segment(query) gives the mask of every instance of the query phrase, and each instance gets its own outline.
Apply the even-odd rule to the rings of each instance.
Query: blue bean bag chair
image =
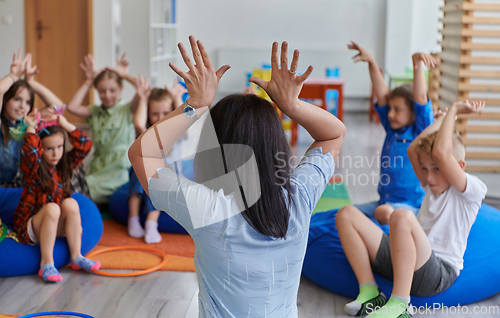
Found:
[[[18,243],[9,238],[5,238],[0,243],[0,259],[4,260],[0,264],[0,277],[4,277],[37,274],[39,269],[41,256],[39,244],[33,245]],[[76,193],[71,196],[78,202],[80,209],[83,232],[81,246],[81,251],[83,256],[96,246],[103,233],[103,225],[100,213],[96,206],[90,199],[79,193]],[[15,211],[23,189],[19,188],[5,189],[0,187],[0,218],[5,225],[12,229],[13,217]],[[70,254],[66,238],[60,237],[55,240],[54,255],[55,266],[58,268],[65,266],[70,263]]]
[[[464,268],[452,286],[440,294],[428,297],[411,297],[412,306],[425,306],[431,307],[435,304],[450,306],[465,305],[482,300],[500,292],[500,231],[500,211],[483,203],[474,224],[471,229],[464,258]],[[335,217],[337,210],[314,214],[311,220],[308,245],[303,266],[303,274],[310,279],[321,286],[334,292],[355,299],[359,292],[359,285],[343,251],[335,224]],[[375,274],[375,278],[379,287],[386,295],[390,295],[392,290],[392,282],[385,279]],[[387,232],[387,227],[383,228]]]

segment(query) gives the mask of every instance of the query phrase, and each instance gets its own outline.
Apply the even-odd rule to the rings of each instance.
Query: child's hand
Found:
[[[142,99],[147,100],[151,91],[151,88],[147,77],[143,79],[142,75],[140,75],[135,79],[134,86],[134,87],[138,96]]]
[[[56,118],[57,123],[62,127],[65,128],[68,123],[69,123],[67,119],[62,115],[54,115]]]
[[[300,92],[302,88],[303,83],[313,71],[313,67],[309,66],[304,74],[299,76],[295,73],[298,67],[299,55],[299,51],[295,49],[290,67],[288,70],[288,46],[287,42],[282,42],[281,53],[281,68],[279,64],[280,62],[278,55],[278,43],[274,41],[272,48],[271,64],[272,68],[271,78],[269,82],[267,82],[259,78],[255,77],[250,78],[249,81],[258,85],[265,90],[272,100],[277,104],[280,109],[286,113],[292,107],[296,104]]]
[[[183,78],[186,84],[189,95],[188,104],[194,108],[200,108],[210,106],[214,100],[219,80],[230,67],[229,65],[225,65],[215,71],[207,52],[201,41],[196,41],[193,35],[189,37],[194,61],[192,61],[182,43],[179,43],[178,47],[185,63],[189,70],[187,73],[183,71],[171,62],[169,65],[176,74]]]
[[[179,83],[177,79],[175,80],[174,81],[173,85],[170,89],[166,84],[164,87],[167,92],[171,95],[174,101],[182,98],[183,94],[187,92],[187,90],[184,86]]]
[[[114,67],[108,67],[108,69],[109,69],[116,72],[120,77],[122,77],[128,74],[128,70],[129,62],[125,59],[126,53],[123,53],[122,57],[120,59],[119,54],[116,54],[115,59],[116,57],[116,64],[118,64]]]
[[[432,116],[436,119],[440,118],[444,118],[448,110],[448,108],[440,109],[439,107],[438,109],[434,110],[434,115]]]
[[[351,44],[348,44],[348,49],[355,50],[359,51],[358,52],[358,54],[353,57],[354,61],[354,63],[356,63],[360,61],[371,62],[373,59],[373,57],[363,48],[356,43],[352,41],[351,40]]]
[[[52,118],[55,112],[55,109],[52,107],[45,107],[39,111],[40,116],[42,121],[52,120],[56,118]]]
[[[10,75],[13,76],[16,81],[20,79],[24,73],[25,68],[28,58],[29,55],[30,57],[30,54],[26,55],[24,59],[22,61],[21,58],[22,54],[22,50],[20,47],[17,54],[17,56],[15,52],[13,56],[13,61],[10,68]]]
[[[482,113],[481,112],[485,105],[485,101],[475,101],[471,104],[470,105],[469,101],[465,100],[466,101],[462,101],[454,102],[452,106],[456,107],[457,111],[457,114]]]
[[[29,82],[34,79],[34,76],[39,73],[39,69],[38,71],[37,66],[32,67],[32,57],[31,53],[29,53],[26,55],[27,63],[26,61],[25,75],[25,79],[28,83]]]
[[[427,68],[428,69],[430,70],[431,68],[435,67],[437,63],[435,59],[430,54],[420,53],[415,53],[412,57],[414,66],[421,61],[422,61]]]
[[[92,55],[90,54],[89,54],[84,57],[84,63],[80,63],[80,67],[82,68],[85,73],[86,77],[86,80],[91,81],[95,80],[93,79],[104,69],[101,69],[98,71],[95,70],[94,60]]]
[[[257,93],[254,87],[252,86],[247,86],[243,92],[240,94],[244,95],[253,94],[251,95],[256,95]]]
[[[39,110],[35,109],[33,111],[26,116],[25,115],[24,120],[27,125],[37,127],[39,122],[39,116],[38,111]]]

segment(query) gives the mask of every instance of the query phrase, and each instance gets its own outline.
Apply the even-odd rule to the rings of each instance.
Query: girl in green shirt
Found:
[[[123,88],[122,78],[133,84],[135,83],[135,77],[128,74],[128,63],[125,59],[125,54],[120,59],[117,55],[117,66],[113,68],[106,68],[95,72],[93,56],[89,54],[85,58],[84,63],[79,64],[86,74],[86,79],[82,86],[76,93],[67,106],[68,111],[75,115],[86,119],[90,127],[94,146],[94,153],[86,171],[87,178],[91,199],[98,204],[107,203],[109,196],[129,179],[128,171],[131,165],[128,158],[127,151],[134,138],[134,128],[132,119],[138,104],[138,98],[135,94],[133,101],[126,103],[119,99]],[[102,105],[93,105],[87,106],[81,105],[84,99],[92,85],[97,89]]]

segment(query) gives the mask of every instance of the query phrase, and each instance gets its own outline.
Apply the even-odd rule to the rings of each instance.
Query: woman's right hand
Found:
[[[192,50],[194,61],[192,61],[182,43],[179,43],[178,47],[185,63],[189,70],[188,72],[184,72],[173,63],[169,63],[169,65],[173,71],[183,78],[186,84],[188,92],[190,96],[186,102],[193,108],[200,108],[210,106],[214,100],[219,80],[230,67],[229,65],[225,65],[215,71],[208,54],[200,40],[196,41],[192,34],[189,38]]]
[[[358,54],[353,57],[354,61],[354,63],[356,63],[360,61],[371,62],[373,59],[373,57],[362,47],[356,43],[352,41],[351,40],[351,44],[348,44],[348,49],[355,50],[359,51],[358,52]]]
[[[298,76],[296,73],[298,67],[299,55],[299,51],[295,49],[290,67],[288,70],[288,46],[287,42],[282,42],[281,53],[281,68],[280,65],[280,60],[278,57],[278,43],[274,41],[272,48],[271,65],[272,69],[271,78],[268,82],[256,77],[249,78],[249,81],[258,85],[262,88],[285,114],[289,110],[297,105],[298,97],[302,88],[303,83],[313,71],[313,67],[309,66],[304,74]]]
[[[22,49],[20,47],[17,54],[17,56],[15,52],[13,56],[13,61],[10,68],[10,75],[14,77],[16,81],[18,80],[24,75],[26,63],[27,63],[29,54],[25,56],[25,58],[21,60],[22,53]]]

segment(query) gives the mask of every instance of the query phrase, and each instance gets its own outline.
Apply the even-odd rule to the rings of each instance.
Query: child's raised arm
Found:
[[[172,87],[170,89],[166,84],[164,87],[167,92],[172,96],[173,100],[174,109],[178,107],[183,104],[182,98],[183,94],[187,92],[186,88],[179,83],[178,79],[175,79]]]
[[[359,51],[357,55],[353,57],[355,63],[362,61],[368,62],[369,69],[371,80],[373,87],[379,106],[387,105],[388,101],[389,89],[385,81],[382,73],[374,58],[363,48],[356,43],[352,41],[348,46],[349,49],[355,50]]]
[[[424,175],[419,158],[418,153],[416,149],[419,144],[421,139],[433,133],[439,129],[446,115],[440,111],[436,114],[435,121],[423,130],[414,140],[409,146],[407,151],[409,159],[412,165],[414,171],[421,184],[422,187],[425,187],[427,185],[427,181]]]
[[[140,74],[136,79],[134,86],[136,90],[137,94],[139,98],[138,102],[138,106],[134,116],[133,120],[135,131],[137,136],[143,133],[146,129],[148,110],[147,100],[151,90],[148,79],[146,77],[144,80]]]
[[[422,53],[417,53],[412,56],[414,73],[413,86],[413,91],[414,101],[418,104],[423,105],[427,104],[428,100],[427,95],[427,87],[426,83],[424,70],[423,66],[421,62],[430,70],[431,68],[435,67],[436,63],[435,59],[431,55]]]
[[[467,100],[462,102],[455,102],[449,109],[437,134],[432,151],[432,158],[436,163],[441,172],[449,183],[456,189],[461,192],[466,191],[467,181],[466,176],[461,165],[453,155],[453,135],[455,128],[455,118],[457,114],[466,113],[480,113],[484,106],[484,102],[474,102],[471,105]]]
[[[28,55],[21,61],[22,51],[20,48],[16,56],[15,52],[13,56],[13,61],[10,68],[10,73],[4,77],[0,79],[0,112],[2,109],[3,99],[3,95],[8,91],[10,87],[22,77],[25,71],[24,70],[28,59]]]
[[[121,78],[127,81],[132,85],[133,85],[135,89],[136,77],[129,74],[128,71],[129,62],[125,59],[126,53],[123,53],[121,58],[117,53],[115,57],[117,65],[114,67],[108,67],[108,69],[113,71],[117,73]],[[140,98],[136,92],[131,102],[130,101],[131,109],[131,113],[134,114],[136,112]]]
[[[92,86],[95,76],[103,70],[99,70],[98,72],[95,71],[93,55],[89,54],[84,58],[84,63],[80,63],[80,67],[82,68],[86,75],[86,79],[84,83],[81,87],[76,93],[67,106],[67,110],[71,113],[77,116],[85,118],[89,118],[91,115],[91,111],[89,107],[82,105],[83,100]]]
[[[74,170],[84,159],[91,149],[93,144],[90,138],[82,131],[78,129],[75,125],[71,123],[62,115],[57,115],[57,122],[61,127],[67,131],[69,136],[69,140],[73,148],[68,154],[70,159],[71,164]]]
[[[324,154],[330,152],[336,163],[342,145],[346,130],[344,124],[337,118],[328,112],[316,106],[299,100],[298,96],[302,88],[303,83],[312,72],[313,68],[309,66],[305,73],[299,76],[295,73],[298,67],[299,55],[299,51],[295,49],[289,70],[287,56],[288,46],[287,42],[282,42],[281,53],[281,62],[278,56],[278,43],[274,42],[272,48],[271,64],[272,68],[271,79],[267,82],[259,78],[254,77],[249,80],[263,88],[280,109],[281,111],[306,129],[315,140],[309,149],[321,146]]]
[[[25,72],[25,79],[33,89],[36,94],[42,99],[46,106],[50,106],[55,105],[58,107],[60,107],[64,104],[62,100],[58,97],[49,89],[34,79],[34,75],[38,74],[37,66],[32,66],[32,57],[31,53],[26,55],[27,60]]]

